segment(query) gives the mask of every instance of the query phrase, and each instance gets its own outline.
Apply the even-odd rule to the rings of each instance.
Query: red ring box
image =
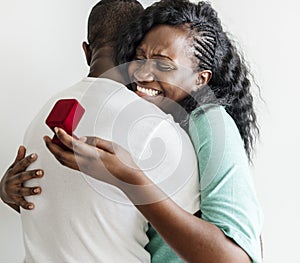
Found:
[[[85,110],[76,99],[59,99],[55,104],[48,116],[45,122],[54,132],[54,128],[57,127],[64,129],[66,132],[76,138],[77,138],[73,133],[80,121],[85,111]],[[54,135],[52,142],[59,145],[61,147],[70,150],[56,137],[58,136]]]

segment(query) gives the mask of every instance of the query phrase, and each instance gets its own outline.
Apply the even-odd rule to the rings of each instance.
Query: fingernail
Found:
[[[33,209],[35,207],[31,204],[26,207],[29,209]]]
[[[31,159],[37,158],[36,157],[37,155],[34,153],[35,154],[31,154],[31,157],[30,155]]]
[[[54,129],[55,133],[59,132],[58,131],[58,128],[56,126]]]
[[[87,141],[87,137],[83,136],[84,137],[80,137],[79,140],[83,142],[86,142]]]
[[[40,176],[44,173],[40,170],[38,171],[36,171],[36,175]]]
[[[38,193],[40,192],[40,189],[38,188],[36,188],[32,191],[37,194]]]

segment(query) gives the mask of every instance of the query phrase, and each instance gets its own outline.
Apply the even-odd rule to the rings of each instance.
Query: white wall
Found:
[[[297,251],[297,240],[300,233],[297,226],[300,214],[297,204],[300,196],[298,192],[298,152],[300,147],[299,134],[299,127],[297,115],[299,89],[297,80],[299,56],[296,49],[299,45],[298,28],[299,21],[297,9],[297,1],[287,0],[282,4],[280,0],[266,1],[215,0],[211,2],[217,10],[225,26],[236,38],[240,43],[261,87],[262,96],[266,102],[257,104],[262,134],[253,172],[258,192],[265,214],[265,223],[263,233],[265,248],[265,263],[290,262],[300,262],[300,257]],[[22,143],[23,134],[31,119],[47,99],[56,92],[76,82],[87,73],[87,69],[81,49],[81,43],[85,38],[87,17],[90,9],[97,1],[87,0],[83,1],[61,0],[44,1],[40,0],[21,1],[21,0],[8,1],[0,0],[0,30],[1,34],[0,53],[0,84],[3,94],[0,99],[1,136],[0,143],[2,151],[0,162],[0,176],[4,172],[15,157],[17,146]],[[24,254],[22,239],[21,224],[18,214],[0,203],[0,262],[10,263],[21,262]],[[142,3],[149,4],[154,1],[142,1]]]
[[[87,69],[80,43],[85,40],[86,22],[90,9],[98,1],[92,0],[79,1],[67,0],[54,0],[50,1],[38,0],[31,0],[27,1],[17,0],[8,1],[0,0],[0,30],[1,34],[0,53],[0,86],[3,94],[0,98],[0,116],[2,130],[0,140],[1,147],[0,172],[0,177],[15,157],[18,145],[22,143],[23,135],[28,124],[39,109],[50,96],[60,90],[76,82],[87,73]],[[1,203],[0,208],[0,262],[7,263],[16,263],[21,262],[24,254],[22,239],[21,224],[19,215]]]
[[[277,0],[262,1],[258,0],[247,1],[229,0],[214,0],[215,6],[227,27],[236,35],[249,59],[261,88],[262,96],[266,102],[258,105],[261,129],[262,135],[256,158],[254,173],[257,189],[265,214],[265,223],[263,233],[266,263],[293,262],[300,262],[298,237],[300,233],[299,227],[300,211],[298,202],[300,201],[299,187],[299,151],[300,145],[299,126],[299,86],[298,82],[299,70],[298,64],[300,59],[298,51],[300,42],[298,25],[300,21],[297,2],[292,0],[281,1]]]

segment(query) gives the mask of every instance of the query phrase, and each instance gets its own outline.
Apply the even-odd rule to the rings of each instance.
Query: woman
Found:
[[[256,128],[256,120],[249,88],[248,72],[233,46],[223,31],[215,12],[208,4],[202,3],[195,5],[185,1],[162,1],[147,9],[135,29],[135,45],[119,51],[118,61],[126,62],[136,57],[139,61],[130,64],[129,74],[136,83],[137,94],[154,102],[168,112],[175,114],[174,106],[181,106],[183,114],[176,115],[177,120],[183,125],[190,134],[197,152],[200,170],[201,192],[201,219],[183,211],[169,199],[157,203],[136,206],[152,225],[151,234],[157,236],[155,229],[184,260],[190,262],[251,262],[260,262],[259,247],[259,234],[261,230],[261,221],[260,212],[248,173],[246,152],[250,160],[252,145]],[[59,161],[63,157],[65,165],[75,169],[86,167],[86,173],[99,178],[97,172],[104,164],[117,179],[136,185],[152,184],[139,168],[132,169],[120,162],[115,153],[116,147],[111,147],[111,143],[97,138],[87,138],[87,144],[81,141],[74,141],[74,148],[82,157],[75,157],[71,152],[66,152],[54,145],[46,138],[48,147]],[[66,145],[73,148],[72,140],[60,129],[57,134]],[[140,194],[155,198],[161,194],[159,190],[153,188]],[[90,158],[89,151],[96,148],[88,145],[94,142],[101,160]],[[125,188],[121,188],[135,204],[139,201],[139,194],[134,195]],[[221,131],[221,136],[226,134],[219,145],[214,136],[216,130]],[[158,247],[150,243],[149,250],[157,249],[163,242],[158,236]],[[215,102],[221,103],[224,107],[208,107]],[[129,36],[125,34],[122,40],[131,43]],[[109,182],[118,185],[119,180]],[[162,259],[163,263],[169,259]],[[172,41],[166,42],[170,37]],[[205,102],[208,106],[202,106]],[[231,116],[226,113],[224,108]]]
[[[250,74],[242,59],[222,28],[221,23],[214,9],[209,4],[201,2],[197,5],[184,0],[178,1],[165,0],[157,3],[147,9],[133,26],[135,34],[130,33],[122,35],[122,42],[135,43],[125,48],[117,48],[117,61],[122,63],[137,59],[129,64],[128,70],[135,92],[142,97],[156,104],[169,113],[174,114],[176,118],[189,133],[197,152],[200,171],[201,197],[201,219],[185,212],[169,199],[155,203],[136,206],[152,225],[152,234],[156,235],[154,228],[163,238],[186,262],[261,262],[259,241],[262,219],[260,210],[249,174],[248,161],[251,161],[251,153],[257,129],[249,78]],[[50,138],[46,138],[47,146],[59,161],[63,160],[64,165],[74,169],[84,168],[84,172],[101,180],[107,180],[96,172],[104,166],[117,178],[108,182],[120,188],[135,205],[142,196],[149,196],[153,199],[161,194],[159,189],[150,189],[134,195],[119,181],[142,186],[152,183],[134,163],[129,166],[121,162],[115,154],[116,150],[126,155],[123,149],[117,146],[112,147],[112,143],[98,138],[85,138],[79,141],[75,141],[63,131],[58,128],[57,135],[66,146],[73,148],[77,156],[69,152],[64,151],[51,143]],[[100,157],[95,159],[93,155],[95,148]],[[177,114],[178,105],[184,110]],[[215,106],[216,101],[223,106]]]

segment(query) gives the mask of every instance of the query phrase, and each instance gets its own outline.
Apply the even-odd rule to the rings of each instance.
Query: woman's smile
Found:
[[[147,96],[154,97],[158,96],[163,94],[163,92],[153,88],[148,87],[144,87],[138,84],[136,84],[136,91],[135,91],[137,95],[139,95],[141,97]]]
[[[194,66],[193,59],[185,50],[189,50],[190,40],[187,41],[188,32],[185,27],[179,28],[166,25],[159,25],[146,34],[143,40],[137,48],[135,58],[129,65],[128,72],[132,82],[136,85],[134,89],[137,95],[146,99],[154,99],[159,98],[159,101],[167,98],[175,102],[178,102],[184,99],[191,91],[195,89],[198,77],[198,73],[193,70]]]

